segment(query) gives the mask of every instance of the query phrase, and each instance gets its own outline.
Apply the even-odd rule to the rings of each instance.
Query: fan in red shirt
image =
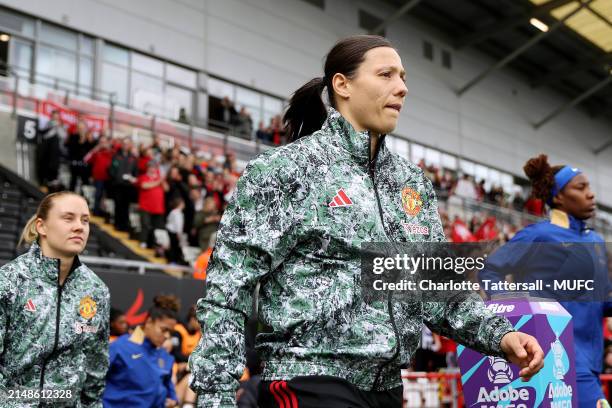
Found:
[[[138,177],[137,182],[137,186],[139,190],[139,196],[138,200],[139,204],[141,224],[140,241],[141,248],[146,246],[150,248],[154,246],[153,233],[154,229],[164,229],[164,224],[165,204],[164,197],[167,187],[165,182],[161,176],[157,162],[154,159],[147,162],[147,168],[146,172]]]
[[[103,136],[99,139],[98,144],[82,159],[91,166],[95,189],[94,215],[105,215],[102,206],[102,200],[106,191],[109,178],[108,170],[112,161],[114,152],[108,138]]]

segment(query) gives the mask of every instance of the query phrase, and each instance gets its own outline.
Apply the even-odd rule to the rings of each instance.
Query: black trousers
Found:
[[[70,165],[70,190],[76,192],[76,188],[79,178],[81,181],[80,191],[82,191],[82,185],[89,185],[89,168],[85,163],[81,162],[73,161]]]
[[[130,185],[117,184],[114,189],[115,213],[115,222],[114,224],[117,230],[122,231],[129,231],[130,227],[129,212],[129,208],[131,200],[131,196],[133,187]]]
[[[154,229],[161,229],[164,227],[163,222],[163,214],[152,214],[147,212],[143,210],[140,210],[141,229],[140,232],[140,243],[146,243],[149,248],[153,248],[155,245],[154,233]]]
[[[358,389],[346,380],[330,376],[303,376],[294,378],[288,381],[260,381],[258,389],[258,408],[401,408],[403,404],[403,388],[399,387],[385,391],[365,391]]]

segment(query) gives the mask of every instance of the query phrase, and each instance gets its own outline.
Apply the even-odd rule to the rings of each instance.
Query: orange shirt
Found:
[[[192,334],[191,335],[183,325],[179,323],[179,324],[175,325],[174,330],[178,332],[182,338],[181,345],[181,353],[185,356],[189,356],[197,345],[200,339],[201,335],[201,331],[199,330]]]
[[[206,271],[213,249],[214,248],[209,247],[203,252],[198,257],[195,262],[194,267],[193,279],[206,280]]]

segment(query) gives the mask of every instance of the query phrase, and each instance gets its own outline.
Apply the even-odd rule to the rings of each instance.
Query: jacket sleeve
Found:
[[[172,380],[172,374],[168,376],[167,375],[164,381],[164,385],[167,390],[167,394],[166,398],[176,401],[178,404],[179,400],[177,396],[175,386],[173,381]],[[172,359],[172,366],[174,365],[175,361],[176,360]]]
[[[98,311],[101,315],[101,325],[99,329],[86,345],[86,377],[85,382],[81,391],[81,402],[84,407],[102,407],[102,395],[104,390],[106,374],[109,367],[109,328],[110,298],[108,289],[104,286],[104,299],[98,306]]]
[[[432,297],[424,293],[424,297],[437,299],[434,301],[423,301],[424,323],[433,331],[487,355],[503,356],[500,346],[501,339],[506,334],[514,330],[510,322],[504,317],[496,315],[487,309],[479,295],[473,292],[461,291],[443,293],[437,292]],[[431,240],[435,242],[442,242],[446,241],[438,212],[436,196],[430,181],[426,179],[426,196],[423,201],[432,230]]]
[[[198,393],[198,405],[209,407],[235,407],[235,391],[245,366],[245,325],[252,308],[252,294],[258,280],[270,273],[280,265],[294,246],[296,238],[294,225],[299,216],[299,210],[303,203],[302,190],[295,161],[277,155],[264,159],[258,158],[248,166],[240,180],[221,221],[216,244],[207,272],[207,295],[197,302],[197,317],[200,322],[203,334],[198,345],[189,358],[192,375],[190,386]]]
[[[478,273],[478,279],[483,289],[486,287],[490,288],[491,284],[505,281],[507,275],[512,275],[517,280],[521,280],[521,276],[526,272],[530,257],[534,256],[541,256],[543,250],[547,250],[546,246],[542,247],[536,242],[533,242],[538,238],[527,228],[521,230],[508,242],[500,247],[488,257],[484,268]],[[489,297],[497,293],[503,293],[503,291],[487,289],[486,293]],[[486,286],[482,284],[485,280],[490,281]]]
[[[11,284],[10,280],[5,277],[7,272],[6,267],[4,267],[0,269],[0,275],[2,275],[2,279],[0,279],[0,356],[4,355],[4,344],[6,340],[7,333],[8,317],[10,312],[10,308],[12,295]],[[3,370],[0,369],[0,402],[4,403],[3,398],[7,383],[5,376],[3,374]]]

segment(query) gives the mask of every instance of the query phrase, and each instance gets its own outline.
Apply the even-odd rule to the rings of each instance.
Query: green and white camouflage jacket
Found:
[[[363,390],[384,390],[401,386],[400,367],[409,363],[419,344],[422,324],[465,345],[490,355],[501,355],[500,339],[513,328],[508,321],[489,312],[476,294],[465,294],[460,301],[428,302],[421,299],[392,303],[392,319],[387,302],[363,303],[360,284],[361,274],[360,249],[363,242],[424,242],[445,240],[432,184],[418,167],[390,151],[383,142],[371,161],[369,132],[357,132],[335,109],[331,109],[322,129],[293,143],[265,152],[249,163],[223,216],[211,262],[207,271],[207,294],[197,304],[197,316],[202,326],[203,336],[190,358],[192,377],[191,387],[198,393],[198,405],[208,407],[234,407],[236,389],[245,365],[245,320],[252,310],[252,294],[257,282],[262,281],[259,303],[259,319],[273,330],[257,335],[256,347],[265,364],[261,379],[274,380],[306,375],[328,375],[341,377]]]
[[[36,389],[44,402],[56,397],[48,406],[102,407],[101,397],[103,392],[108,364],[109,317],[110,299],[108,287],[92,271],[75,257],[73,267],[63,285],[59,286],[59,260],[43,256],[39,244],[33,243],[28,252],[0,268],[0,407],[29,407],[38,406],[38,402],[28,398]]]

